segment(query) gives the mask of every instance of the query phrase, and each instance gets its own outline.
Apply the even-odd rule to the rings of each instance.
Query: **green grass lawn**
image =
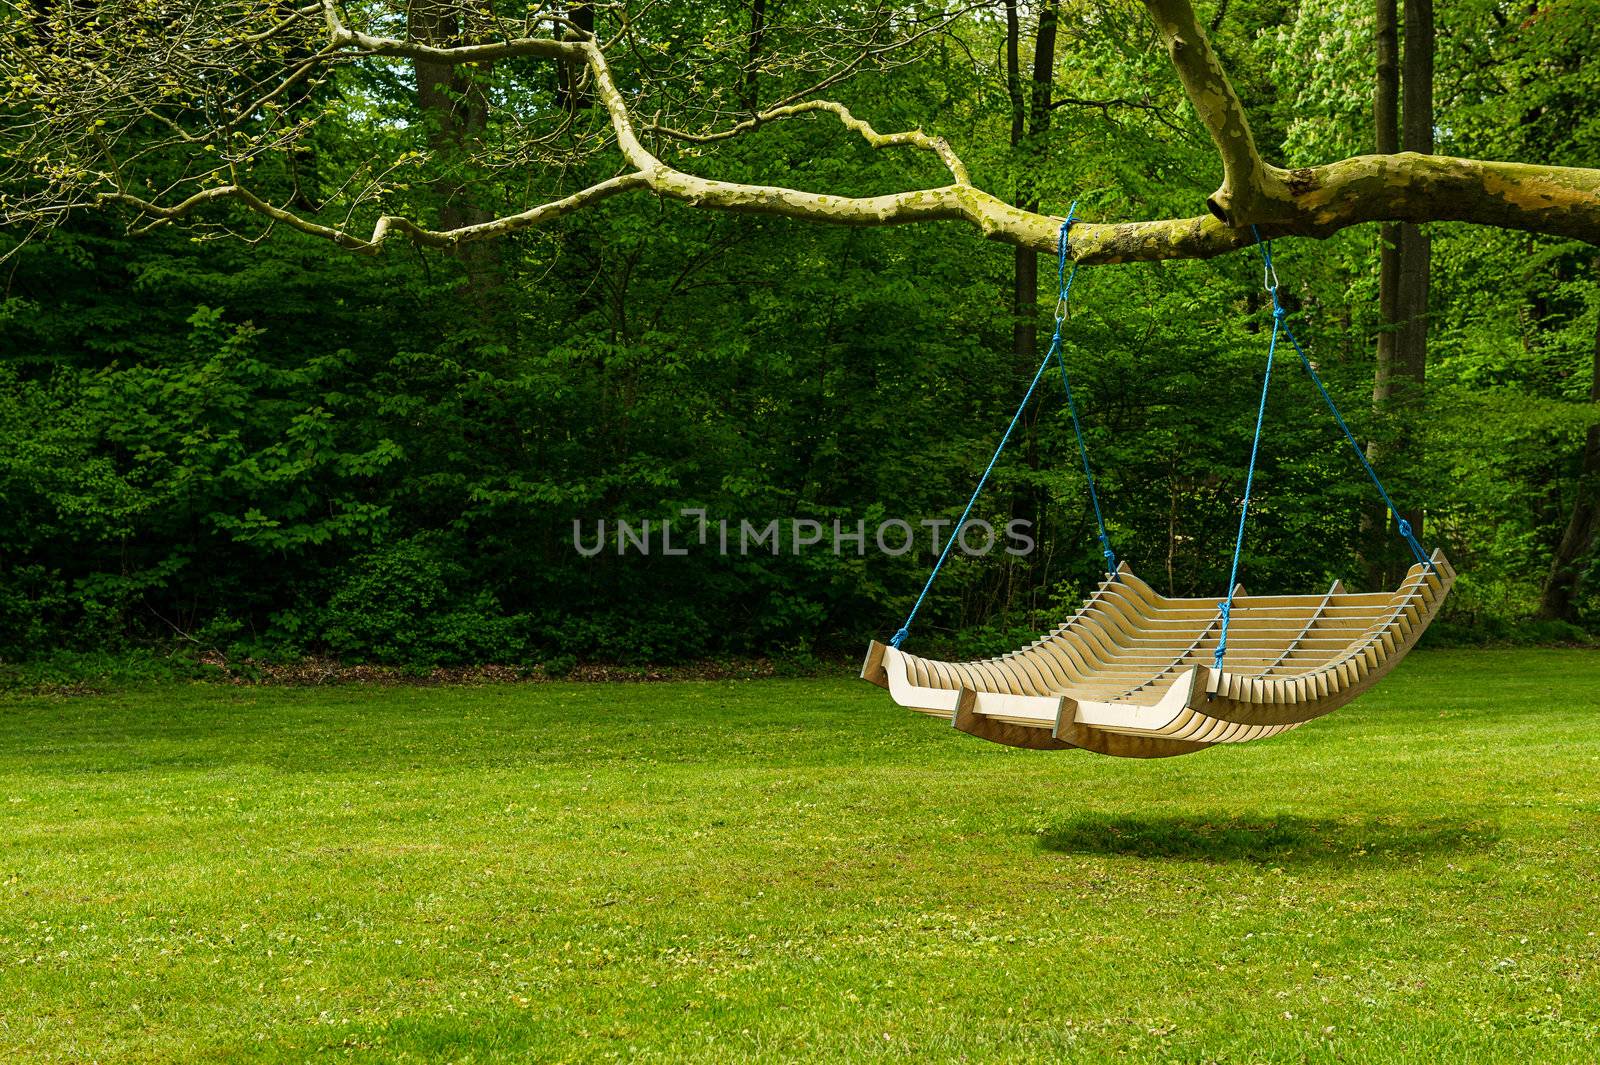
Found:
[[[295,689],[164,687],[91,697],[0,700],[0,1062],[870,1059],[1591,1063],[1600,1056],[1600,654],[1589,652],[1436,652],[1417,655],[1354,707],[1276,740],[1150,762],[1000,749],[894,707],[885,693],[858,681]]]

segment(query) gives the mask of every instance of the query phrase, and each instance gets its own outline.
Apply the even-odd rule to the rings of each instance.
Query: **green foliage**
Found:
[[[453,664],[508,661],[517,657],[526,645],[526,618],[506,617],[490,592],[462,590],[467,576],[465,568],[426,543],[411,539],[355,559],[320,613],[315,630],[331,654],[353,661]]]
[[[457,258],[394,245],[379,259],[352,258],[290,234],[250,247],[156,231],[131,239],[98,216],[81,216],[16,257],[0,314],[0,655],[17,660],[57,647],[105,650],[167,640],[265,661],[319,653],[390,663],[662,661],[728,654],[829,655],[893,629],[920,588],[933,554],[783,553],[582,556],[572,548],[573,522],[660,522],[697,507],[716,521],[954,518],[1035,366],[1012,349],[1011,254],[956,226],[868,232],[721,215],[631,198]],[[1505,639],[1532,610],[1575,496],[1582,436],[1600,417],[1587,398],[1600,305],[1593,248],[1451,225],[1434,226],[1433,343],[1420,461],[1392,455],[1383,471],[1398,499],[1426,507],[1429,531],[1464,574],[1447,622],[1458,639]],[[1117,552],[1164,592],[1210,596],[1223,588],[1266,342],[1258,266],[1245,254],[1221,262],[1107,267],[1081,273],[1066,348]],[[1051,131],[1012,147],[996,21],[980,18],[929,44],[917,63],[870,72],[836,86],[840,98],[883,130],[918,127],[950,136],[982,186],[1102,220],[1192,214],[1216,182],[1216,160],[1138,9],[1066,8]],[[1058,620],[1096,579],[1101,563],[1058,378],[1052,370],[976,513],[993,522],[1034,521],[1035,554],[953,560],[919,617],[919,638],[972,651],[1002,648]],[[1440,9],[1440,150],[1583,164],[1596,158],[1594,21],[1575,3],[1526,14],[1473,0]],[[1206,13],[1269,156],[1299,164],[1365,148],[1368,10],[1337,0],[1291,5],[1237,2]],[[1357,578],[1370,489],[1292,358],[1276,370],[1243,570],[1251,592],[1306,591]],[[1398,427],[1369,411],[1377,314],[1375,232],[1364,230],[1278,248],[1296,324],[1362,440],[1395,441]],[[866,194],[943,179],[923,153],[872,150],[826,115],[778,122],[694,156],[701,173]],[[421,152],[404,82],[356,69],[316,88],[330,119],[283,164],[281,194],[317,197],[318,158],[335,164],[372,145]],[[652,47],[690,63],[705,101],[732,99],[735,66],[713,48],[745,13],[668,3],[652,9]],[[432,217],[445,209],[424,151],[381,191],[384,204]],[[474,195],[500,209],[528,197],[508,174],[477,174]],[[553,88],[510,64],[505,88],[545,107]],[[1580,604],[1586,625],[1600,624],[1600,574]],[[582,163],[584,182],[610,174],[605,159]]]
[[[190,652],[192,648],[158,651],[147,649],[115,652],[99,651],[48,650],[34,654],[22,662],[0,662],[0,692],[59,695],[82,695],[112,690],[125,692],[176,682],[222,679],[222,670],[205,663]]]
[[[1374,4],[1357,0],[1303,0],[1297,7],[1295,18],[1272,34],[1274,83],[1292,87],[1279,166],[1306,166],[1372,151],[1374,138],[1372,115]]]

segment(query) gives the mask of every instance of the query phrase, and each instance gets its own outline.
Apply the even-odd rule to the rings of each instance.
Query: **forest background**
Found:
[[[0,658],[182,650],[272,663],[313,655],[394,664],[522,663],[557,675],[580,662],[663,663],[752,654],[801,662],[854,650],[897,627],[933,561],[926,542],[902,557],[874,551],[869,532],[885,519],[955,518],[1039,361],[1056,279],[1051,258],[985,242],[957,223],[865,230],[694,210],[650,197],[623,198],[456,256],[394,242],[378,257],[357,257],[287,230],[255,245],[167,227],[132,237],[115,214],[75,214],[43,240],[7,231],[0,312]],[[1435,641],[1584,641],[1600,629],[1600,366],[1600,249],[1582,242],[1439,222],[1426,225],[1419,304],[1399,320],[1380,300],[1381,247],[1400,227],[1356,226],[1323,241],[1282,239],[1275,252],[1296,328],[1392,490],[1462,573]],[[1019,203],[1102,221],[1195,214],[1217,181],[1218,161],[1142,11],[1134,6],[983,4],[829,91],[882,130],[920,128],[949,138],[981,186]],[[1117,554],[1164,593],[1206,596],[1224,591],[1270,325],[1259,260],[1247,250],[1216,260],[1083,267],[1063,344]],[[1600,165],[1600,11],[1587,0],[1525,4],[1440,0],[1430,36],[1433,151],[1589,167]],[[962,652],[1000,649],[1062,620],[1100,576],[1101,551],[1058,376],[1047,377],[974,515],[1034,522],[1035,552],[953,559],[922,613],[918,638]],[[1294,359],[1279,362],[1270,396],[1241,579],[1252,592],[1321,591],[1336,577],[1357,588],[1392,582],[1405,557],[1354,458]],[[1289,167],[1374,150],[1374,8],[1345,0],[1223,1],[1200,9],[1269,159]],[[326,117],[282,169],[312,211],[353,141],[432,155],[404,193],[421,217],[516,209],[517,172],[453,173],[430,125],[417,79],[402,66],[349,68],[320,86]],[[928,182],[937,160],[871,148],[826,115],[774,123],[703,153],[705,174],[861,195]],[[670,2],[651,7],[652,39],[714,99],[755,102],[761,41],[828,14],[808,1]],[[579,553],[573,523],[679,519],[684,509],[763,524],[773,516],[868,527],[867,550],[781,552]],[[1399,338],[1423,386],[1374,392],[1383,337]],[[560,108],[567,89],[556,75],[517,83],[527,108]],[[706,43],[732,36],[750,49],[733,56]]]

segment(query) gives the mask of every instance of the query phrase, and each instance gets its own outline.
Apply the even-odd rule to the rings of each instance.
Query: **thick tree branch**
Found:
[[[335,0],[322,0],[322,9],[331,45],[335,48],[350,48],[366,54],[445,64],[473,64],[526,56],[549,58],[581,58],[580,43],[548,38],[516,38],[498,42],[453,46],[440,46],[395,38],[374,36],[351,29],[342,19]],[[570,27],[571,22],[545,13],[542,20]]]
[[[1258,152],[1247,115],[1188,0],[1145,0],[1145,5],[1190,100],[1217,149],[1223,165],[1223,183],[1207,202],[1208,208],[1222,221],[1237,225],[1249,219],[1258,200],[1282,196],[1282,172],[1264,163]]]
[[[1222,185],[1207,200],[1208,209],[1226,226],[1238,229],[1257,224],[1264,234],[1323,237],[1348,226],[1375,221],[1419,222],[1455,220],[1600,242],[1600,170],[1479,161],[1406,152],[1355,157],[1318,167],[1284,170],[1261,160],[1243,107],[1188,0],[1144,0],[1190,100],[1218,150],[1225,171]],[[1218,230],[1204,236],[1195,228],[1186,246],[1238,243]]]

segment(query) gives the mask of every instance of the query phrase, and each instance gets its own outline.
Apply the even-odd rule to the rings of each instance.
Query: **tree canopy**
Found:
[[[1464,576],[1446,636],[1497,636],[1544,606],[1555,568],[1569,576],[1563,623],[1596,619],[1593,545],[1600,477],[1595,353],[1600,295],[1600,123],[1592,4],[1440,0],[1432,126],[1439,155],[1374,151],[1374,9],[1347,1],[901,5],[757,0],[518,7],[484,3],[28,2],[0,14],[0,198],[7,272],[0,367],[0,649],[162,638],[244,654],[324,653],[391,660],[634,659],[843,647],[894,624],[930,563],[925,541],[907,556],[832,551],[832,524],[954,517],[1036,364],[1017,339],[1048,322],[1007,244],[1052,251],[1068,202],[1080,203],[1069,250],[1084,271],[1065,347],[1120,552],[1166,592],[1210,594],[1224,581],[1265,342],[1259,267],[1240,254],[1255,227],[1278,241],[1286,294],[1325,376],[1405,506],[1417,506]],[[1101,563],[1068,421],[1053,377],[979,508],[993,522],[1032,520],[1038,551],[958,560],[929,605],[948,639],[1005,642],[1076,600]],[[1244,577],[1252,591],[1314,587],[1364,570],[1366,483],[1307,382],[1291,372],[1274,382]],[[1395,329],[1378,302],[1381,221],[1422,223],[1432,241],[1427,390],[1415,406],[1371,408],[1377,341]],[[800,553],[582,554],[572,547],[573,521],[677,519],[688,509],[722,520],[814,519],[830,536]]]

